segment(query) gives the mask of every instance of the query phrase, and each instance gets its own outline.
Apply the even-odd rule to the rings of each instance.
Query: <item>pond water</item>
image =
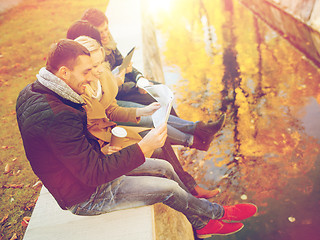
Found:
[[[186,169],[196,178],[197,182],[208,188],[221,187],[222,193],[212,201],[225,205],[248,202],[255,203],[259,208],[258,215],[245,221],[245,228],[238,233],[228,236],[218,236],[211,239],[228,239],[277,240],[302,239],[313,240],[320,239],[320,152],[320,70],[301,53],[288,43],[283,37],[273,30],[237,1],[227,0],[172,0],[168,6],[155,14],[156,31],[161,40],[161,49],[167,84],[175,91],[177,111],[180,117],[194,121],[216,119],[222,113],[227,113],[227,120],[224,128],[216,137],[207,152],[184,148],[179,148],[179,156]]]

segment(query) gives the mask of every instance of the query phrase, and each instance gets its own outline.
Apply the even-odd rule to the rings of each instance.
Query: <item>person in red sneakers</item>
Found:
[[[213,235],[227,235],[238,232],[244,227],[244,223],[237,222],[235,223],[230,221],[241,221],[253,216],[257,211],[257,206],[253,204],[238,204],[231,206],[224,206],[224,212],[223,216],[219,219],[215,220],[210,220],[207,225],[200,229],[196,230],[198,238],[207,238]]]
[[[26,86],[20,93],[17,99],[16,110],[17,120],[27,158],[33,170],[63,210],[69,211],[77,215],[93,216],[119,210],[162,203],[185,215],[194,228],[199,237],[205,237],[218,234],[226,235],[238,231],[243,227],[243,223],[231,223],[227,221],[240,221],[253,215],[257,209],[254,204],[244,204],[225,207],[202,198],[197,198],[190,193],[175,171],[173,166],[167,161],[154,158],[146,158],[147,153],[163,146],[167,137],[167,125],[163,124],[151,130],[137,143],[126,147],[117,152],[109,154],[104,154],[97,140],[88,130],[86,113],[83,107],[85,101],[80,97],[85,91],[85,86],[94,80],[93,70],[94,64],[89,51],[82,45],[72,40],[63,39],[51,46],[47,60],[46,67],[41,68],[34,82]]]

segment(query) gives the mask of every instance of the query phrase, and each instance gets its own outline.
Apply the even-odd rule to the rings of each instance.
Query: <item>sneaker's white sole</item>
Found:
[[[241,228],[233,232],[225,234],[215,234],[217,233],[213,234],[204,234],[206,235],[197,234],[198,239],[199,238],[203,238],[201,239],[206,238],[208,238],[215,235],[220,235],[225,236],[233,234],[239,232],[244,226],[244,224]]]

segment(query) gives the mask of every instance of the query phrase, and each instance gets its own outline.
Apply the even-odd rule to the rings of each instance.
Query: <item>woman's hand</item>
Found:
[[[101,148],[101,152],[105,154],[105,155],[109,155],[113,153],[117,152],[121,150],[121,147],[115,146],[110,146],[110,144],[109,144],[105,145],[105,146]]]
[[[136,117],[147,116],[151,115],[162,106],[159,104],[161,103],[155,102],[147,106],[142,108],[137,108],[136,113]]]

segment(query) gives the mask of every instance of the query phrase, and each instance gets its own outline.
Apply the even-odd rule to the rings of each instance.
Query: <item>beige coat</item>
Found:
[[[131,122],[138,123],[141,119],[136,117],[136,108],[126,108],[118,106],[115,98],[118,92],[118,87],[114,78],[110,70],[103,73],[100,79],[102,90],[102,97],[100,101],[92,97],[94,90],[96,84],[88,85],[86,87],[85,93],[81,96],[84,100],[86,104],[84,107],[87,113],[87,125],[89,132],[99,139],[100,143],[105,142],[111,142],[111,129],[117,124],[111,121],[127,122]],[[128,134],[124,141],[120,147],[124,147],[130,145],[139,141],[143,138],[137,133],[146,130],[150,128],[120,126],[126,129]]]

